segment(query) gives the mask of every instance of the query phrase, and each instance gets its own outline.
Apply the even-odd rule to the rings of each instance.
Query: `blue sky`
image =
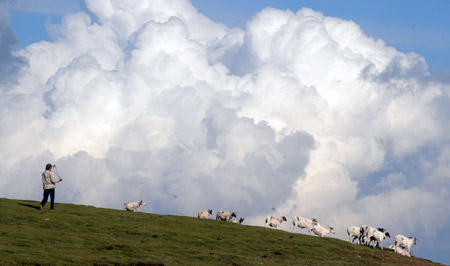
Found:
[[[0,176],[19,176],[27,181],[25,187],[0,179],[0,196],[40,200],[41,193],[35,189],[35,171],[50,160],[59,166],[68,183],[60,184],[59,201],[113,208],[120,207],[132,195],[149,203],[143,211],[181,215],[197,214],[198,208],[229,208],[245,215],[247,224],[259,225],[268,214],[316,216],[324,224],[332,223],[339,230],[335,237],[345,239],[346,226],[366,223],[389,228],[392,236],[399,232],[417,236],[422,240],[412,251],[418,256],[450,264],[446,251],[450,250],[449,233],[445,226],[450,220],[450,109],[450,0],[408,1],[255,0],[251,1],[191,0],[196,9],[215,23],[210,23],[182,0],[159,1],[159,6],[142,6],[139,10],[132,1],[110,1],[114,12],[104,13],[99,1],[87,0],[89,10],[80,0],[0,1],[0,30],[6,35],[0,44],[0,79],[0,109]],[[57,25],[59,39],[53,41],[46,30],[50,25]],[[89,171],[95,172],[95,183],[84,175]],[[11,31],[17,37],[16,44],[12,46]],[[63,17],[80,11],[87,12],[78,15]],[[385,46],[369,38],[383,40]],[[101,19],[102,25],[90,24]],[[421,55],[425,58],[428,68],[424,66]],[[365,33],[360,35],[355,24]]]

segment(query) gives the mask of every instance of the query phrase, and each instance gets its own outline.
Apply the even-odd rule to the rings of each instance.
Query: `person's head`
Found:
[[[51,164],[47,164],[46,166],[46,170],[50,170],[52,167],[52,165]]]

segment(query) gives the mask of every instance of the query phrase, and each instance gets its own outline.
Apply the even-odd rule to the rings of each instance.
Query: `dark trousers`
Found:
[[[43,198],[41,202],[41,205],[43,208],[48,200],[48,196],[50,195],[50,202],[51,204],[50,209],[54,209],[54,204],[55,192],[55,188],[51,188],[53,189],[44,189]]]

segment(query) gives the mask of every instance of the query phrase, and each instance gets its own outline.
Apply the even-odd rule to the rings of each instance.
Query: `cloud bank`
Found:
[[[47,162],[55,162],[64,180],[57,188],[57,201],[115,208],[120,208],[124,202],[143,199],[149,203],[142,211],[194,216],[198,210],[207,208],[233,210],[252,224],[262,224],[264,215],[277,215],[315,217],[322,223],[332,225],[338,230],[338,237],[344,238],[349,225],[371,224],[385,227],[396,233],[433,237],[449,222],[450,146],[447,135],[450,80],[429,73],[424,58],[416,53],[402,53],[366,35],[355,22],[325,16],[306,7],[296,12],[266,8],[254,16],[245,29],[231,29],[202,15],[187,1],[102,1],[85,0],[85,5],[95,20],[85,12],[64,16],[62,23],[49,28],[53,41],[35,43],[12,54],[9,36],[0,43],[0,53],[4,54],[0,76],[9,71],[10,81],[0,83],[0,148],[0,192],[3,197],[41,199],[40,174]],[[6,21],[2,21],[1,32],[10,32]]]

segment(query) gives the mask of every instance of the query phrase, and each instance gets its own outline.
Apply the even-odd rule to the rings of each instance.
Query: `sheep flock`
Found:
[[[354,244],[357,239],[357,244],[369,246],[373,248],[378,247],[383,251],[383,241],[386,237],[390,238],[390,235],[385,228],[364,225],[360,226],[349,226],[347,229],[348,241]],[[290,226],[290,232],[295,234],[295,229],[299,226],[301,234],[303,229],[306,229],[309,235],[313,233],[319,237],[324,237],[330,234],[335,234],[336,230],[332,227],[325,227],[319,224],[317,218],[312,218],[310,219],[298,216],[294,216]],[[406,237],[402,235],[396,235],[394,238],[394,244],[388,245],[387,248],[392,250],[396,253],[410,257],[411,255],[411,246],[416,244],[418,239],[414,237]],[[237,212],[233,211],[228,211],[220,210],[217,211],[215,220],[225,221],[238,224],[242,224],[245,218],[241,217],[237,220]],[[287,221],[286,216],[277,217],[269,215],[264,219],[265,227],[270,227],[278,229],[282,222]],[[123,206],[123,210],[134,212],[138,211],[140,206],[146,206],[145,202],[142,200],[138,202],[125,202]],[[209,217],[213,212],[212,208],[205,210],[200,210],[197,215],[197,218],[202,219],[209,219]]]

